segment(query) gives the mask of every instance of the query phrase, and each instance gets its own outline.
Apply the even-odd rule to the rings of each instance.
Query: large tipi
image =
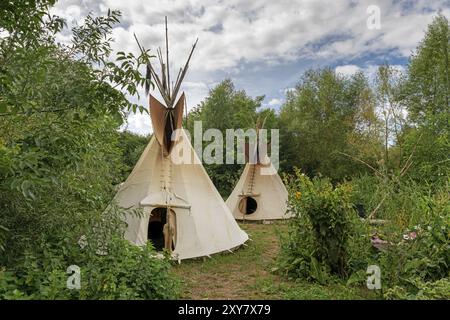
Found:
[[[277,171],[266,154],[260,155],[259,145],[259,141],[253,148],[254,160],[252,164],[248,160],[237,184],[227,200],[226,203],[232,212],[234,217],[239,220],[270,220],[291,218],[287,208],[288,193],[284,184]],[[257,135],[261,127],[258,123],[256,129]]]
[[[210,179],[195,152],[187,136],[181,128],[185,100],[183,92],[175,104],[179,89],[195,46],[195,43],[184,68],[180,70],[176,83],[170,88],[168,52],[165,64],[160,49],[158,53],[162,71],[162,78],[158,76],[149,62],[147,70],[148,78],[152,77],[165,102],[166,107],[150,94],[150,112],[154,133],[150,141],[127,180],[122,184],[115,198],[119,206],[126,208],[142,208],[143,214],[130,214],[126,216],[127,229],[124,237],[137,245],[144,245],[150,240],[156,248],[169,250],[174,258],[179,260],[204,256],[233,249],[248,241],[248,235],[239,228],[231,213]],[[184,158],[192,160],[187,162],[173,160],[179,155],[181,149]],[[167,20],[166,22],[166,48],[167,46]]]

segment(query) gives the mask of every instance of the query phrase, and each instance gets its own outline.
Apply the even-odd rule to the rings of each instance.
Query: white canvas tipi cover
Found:
[[[226,203],[232,212],[235,218],[241,220],[269,220],[290,218],[287,208],[288,193],[279,175],[271,163],[266,165],[260,164],[255,164],[247,163],[241,176],[236,186],[227,200]]]
[[[165,106],[150,94],[149,107],[154,134],[130,175],[120,188],[115,199],[120,207],[142,209],[142,215],[127,214],[125,218],[127,225],[125,238],[138,245],[145,245],[150,238],[157,249],[165,248],[178,260],[210,255],[219,252],[233,249],[248,240],[248,235],[239,228],[231,213],[207,174],[185,133],[181,128],[185,99],[183,92],[176,102],[181,84],[188,68],[189,62],[197,42],[193,46],[184,68],[181,68],[175,83],[170,82],[167,21],[166,17],[166,60],[164,61],[160,48],[158,54],[162,73],[160,78],[149,60],[147,64],[146,89],[147,94],[152,80],[162,96]]]
[[[128,227],[124,238],[138,245],[143,245],[147,242],[150,213],[156,208],[169,208],[174,211],[176,219],[176,236],[173,257],[179,260],[209,255],[234,248],[241,245],[248,240],[248,235],[239,228],[231,213],[207,174],[185,133],[182,129],[171,155],[180,150],[190,153],[191,164],[175,164],[170,156],[166,157],[162,156],[162,149],[154,135],[130,175],[121,187],[116,197],[117,202],[121,207],[143,208],[143,215],[139,217],[135,215],[127,215],[126,220]]]

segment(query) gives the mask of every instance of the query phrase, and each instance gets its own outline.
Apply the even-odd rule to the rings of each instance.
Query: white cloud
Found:
[[[335,72],[346,76],[350,76],[360,71],[360,67],[359,67],[356,65],[341,65],[343,66],[338,66],[335,68]]]
[[[289,92],[292,91],[296,90],[295,89],[295,87],[287,87],[289,88],[285,88],[281,90],[278,91],[282,93],[285,95]]]
[[[402,4],[386,0],[378,1],[381,11],[381,30],[369,30],[366,26],[367,15],[366,10],[371,1],[356,2],[344,0],[339,0],[331,2],[306,0],[289,1],[285,0],[278,1],[264,0],[253,3],[239,0],[223,1],[196,0],[184,1],[160,1],[149,4],[145,1],[131,1],[103,0],[90,5],[83,1],[79,1],[79,8],[90,8],[98,11],[107,7],[122,10],[124,26],[114,33],[119,39],[117,43],[122,48],[135,48],[133,31],[139,36],[145,46],[153,48],[163,45],[164,25],[164,15],[168,15],[172,55],[175,62],[183,64],[191,44],[199,37],[199,47],[193,58],[192,70],[211,71],[233,68],[243,61],[273,63],[277,61],[287,62],[302,58],[331,58],[336,59],[379,50],[397,50],[400,55],[407,56],[421,38],[424,30],[435,13],[424,10],[426,1],[410,4],[412,12],[403,14]],[[76,0],[62,0],[57,7],[57,12],[66,18],[79,20],[81,9],[76,10]],[[434,7],[439,7],[435,2]]]
[[[329,65],[345,60],[348,64],[337,67],[336,71],[346,74],[354,73],[358,68],[351,60],[371,55],[382,57],[389,55],[404,59],[409,55],[423,35],[427,25],[440,9],[443,14],[450,14],[447,0],[426,1],[420,0],[406,4],[400,1],[379,0],[375,3],[371,0],[354,1],[350,0],[321,1],[315,0],[262,0],[258,1],[234,0],[191,0],[181,1],[163,0],[155,1],[135,0],[131,1],[113,0],[88,1],[84,0],[60,0],[53,11],[69,20],[70,25],[79,23],[88,12],[103,13],[109,8],[122,10],[122,24],[114,29],[113,35],[116,39],[113,49],[118,50],[137,52],[138,48],[133,37],[134,32],[145,47],[154,50],[159,46],[164,48],[164,16],[168,15],[171,65],[172,77],[185,62],[191,46],[198,36],[198,46],[192,58],[190,68],[185,80],[184,88],[187,92],[189,107],[194,106],[206,96],[211,84],[231,76],[239,81],[247,72],[262,73],[264,69],[290,65],[292,74],[283,75],[287,78],[298,74],[297,66],[300,61],[308,61],[310,66]],[[274,92],[263,92],[276,97],[276,91],[293,84],[274,73],[271,85],[266,79],[259,80],[256,74],[246,90],[260,91],[262,80],[266,84],[265,88],[273,88]],[[379,5],[381,13],[381,28],[377,30],[368,30],[366,23],[368,16],[366,9],[371,4]],[[60,39],[68,41],[63,34]]]
[[[271,99],[268,103],[268,106],[272,107],[276,107],[281,105],[282,104],[282,100],[280,99],[275,98]]]
[[[375,79],[378,71],[379,65],[370,64],[370,65],[365,66],[362,70],[367,77],[368,77],[369,81],[373,82]],[[400,74],[404,73],[406,70],[405,66],[401,65],[390,65],[390,67],[397,71]]]
[[[142,114],[138,112],[135,114],[131,114],[128,116],[127,123],[120,129],[125,129],[125,128],[130,131],[144,135],[150,134],[152,131],[152,127],[151,120],[149,115],[145,113]]]
[[[191,82],[187,81],[182,84],[181,90],[186,92],[186,99],[187,107],[188,111],[197,106],[207,95],[209,91],[214,85],[214,84],[209,85],[203,82]]]

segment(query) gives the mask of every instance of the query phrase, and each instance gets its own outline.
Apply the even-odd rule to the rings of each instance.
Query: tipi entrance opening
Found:
[[[175,246],[176,232],[173,231],[176,230],[175,216],[175,212],[170,209],[170,212],[173,218],[171,219],[167,217],[167,208],[163,207],[159,207],[152,210],[150,216],[148,226],[148,234],[147,239],[153,243],[154,249],[161,252],[164,248],[174,250]],[[172,228],[168,227],[170,222],[172,224]],[[168,232],[170,228],[171,232]]]
[[[239,204],[239,208],[242,213],[248,215],[253,214],[257,209],[257,201],[253,198],[249,196],[246,196],[241,199]]]

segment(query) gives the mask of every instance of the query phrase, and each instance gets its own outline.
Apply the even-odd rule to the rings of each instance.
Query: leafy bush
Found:
[[[122,152],[122,166],[120,182],[124,182],[129,175],[136,164],[139,158],[142,154],[145,148],[149,141],[149,137],[136,134],[126,131],[120,133],[119,146]]]
[[[393,174],[382,177],[368,176],[368,175],[357,177],[351,180],[352,192],[351,198],[353,203],[361,204],[364,208],[367,216],[375,212],[372,218],[389,220],[390,232],[402,232],[406,229],[411,228],[422,223],[427,223],[433,218],[432,211],[439,210],[444,213],[443,206],[449,201],[448,188],[448,184],[437,184],[419,183],[407,176],[402,177]]]
[[[382,280],[385,285],[393,289],[386,293],[387,297],[393,297],[394,288],[395,288],[411,296],[414,296],[420,293],[422,286],[432,289],[432,284],[442,279],[447,279],[450,275],[450,234],[449,236],[450,224],[449,203],[447,202],[443,208],[439,202],[430,203],[430,214],[423,213],[427,216],[428,222],[416,226],[402,233],[398,233],[390,236],[391,244],[386,250],[380,253],[379,264],[382,271]]]
[[[419,300],[428,300],[432,299],[449,300],[450,298],[450,281],[448,277],[432,282],[424,282],[417,278],[412,279],[408,282],[416,288],[415,293],[411,293],[411,291],[403,287],[399,286],[395,286],[392,288],[388,289],[384,295],[386,299]]]
[[[377,202],[365,194],[368,190],[381,190],[383,185],[371,185],[380,183],[378,179],[364,178],[333,187],[327,179],[316,178],[311,179],[297,171],[295,176],[287,180],[289,195],[289,208],[294,214],[288,234],[282,238],[281,268],[291,277],[308,279],[321,283],[329,282],[336,275],[343,279],[347,279],[347,285],[362,284],[367,278],[366,270],[368,265],[380,266],[382,286],[385,298],[406,298],[410,299],[443,298],[447,294],[445,288],[448,284],[450,260],[450,206],[449,195],[445,188],[433,194],[424,188],[415,188],[415,184],[410,185],[396,184],[379,213],[383,218],[389,217],[385,225],[370,226],[360,219],[352,208],[351,199],[376,206]],[[375,234],[387,242],[380,251],[371,246],[369,238]],[[376,191],[371,197],[377,197]]]
[[[329,180],[316,178],[310,179],[296,170],[295,176],[288,180],[289,200],[289,210],[294,214],[294,218],[290,220],[290,228],[288,234],[282,240],[282,269],[292,276],[315,280],[323,283],[333,275],[345,278],[355,271],[359,271],[361,267],[366,268],[366,257],[370,251],[370,244],[367,231],[360,221],[350,201],[350,189],[348,183],[333,187]]]
[[[377,177],[366,174],[358,177],[353,178],[350,182],[352,190],[351,195],[351,202],[362,206],[365,212],[365,216],[369,215],[372,210],[376,207],[378,203],[377,203],[382,197],[380,188]]]
[[[116,238],[108,243],[106,252],[93,251],[89,246],[83,249],[79,246],[62,243],[58,246],[47,244],[41,244],[42,251],[28,251],[21,262],[15,266],[13,270],[0,270],[0,299],[141,299],[161,299],[176,298],[178,289],[178,283],[169,273],[170,262],[167,258],[157,258],[151,245],[143,247],[137,247],[120,238]],[[81,286],[80,290],[67,288],[67,282],[69,274],[65,273],[70,265],[80,266]]]
[[[146,80],[138,70],[151,58],[145,49],[139,56],[118,51],[116,58],[112,57],[111,37],[113,25],[119,22],[120,11],[108,11],[105,16],[95,17],[89,15],[81,25],[72,28],[72,42],[63,44],[56,41],[56,35],[65,25],[63,20],[50,14],[49,9],[56,1],[19,1],[5,4],[0,11],[0,30],[6,31],[0,40],[0,299],[104,299],[131,298],[154,299],[175,297],[176,286],[168,271],[169,262],[155,259],[152,248],[137,248],[123,240],[122,211],[107,210],[115,191],[113,186],[122,181],[121,173],[127,169],[122,162],[135,156],[119,143],[119,129],[129,112],[144,111],[143,107],[130,102],[125,94],[135,95]],[[67,267],[73,264],[80,266],[82,273],[82,287],[80,291],[66,289]],[[83,234],[88,240],[88,246],[82,251],[77,243]],[[97,255],[99,244],[108,248],[108,255]],[[141,141],[136,141],[136,150]]]
[[[355,198],[366,198],[365,204],[370,212],[378,207],[376,218],[385,219],[385,224],[371,230],[388,243],[377,255],[375,263],[380,267],[382,286],[388,290],[384,293],[386,298],[419,298],[415,296],[422,294],[422,287],[432,291],[433,286],[440,284],[441,279],[445,280],[449,277],[450,255],[449,225],[450,221],[450,197],[447,186],[419,184],[408,178],[403,181],[393,179],[361,178],[352,181]],[[373,190],[368,197],[367,194],[368,190]]]

